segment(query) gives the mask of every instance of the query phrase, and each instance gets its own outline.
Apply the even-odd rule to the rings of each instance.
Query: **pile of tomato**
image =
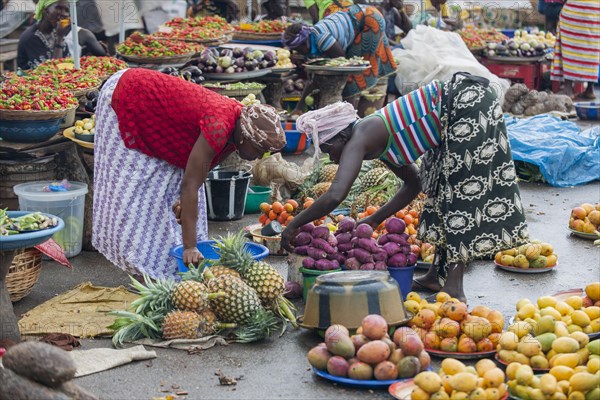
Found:
[[[41,86],[24,80],[17,79],[13,82],[5,82],[2,86],[0,92],[0,110],[56,110],[69,109],[77,106],[79,101],[67,90]]]
[[[246,23],[241,24],[234,28],[238,31],[250,32],[261,33],[280,33],[284,32],[288,25],[282,21],[278,20],[262,20],[262,21],[251,23],[250,24]]]
[[[154,37],[178,40],[205,39],[213,39],[220,38],[224,35],[221,31],[217,30],[198,27],[188,27],[184,28],[174,28],[169,32],[157,32],[153,34]]]
[[[204,28],[213,30],[224,31],[228,31],[233,29],[231,25],[224,18],[216,16],[205,16],[207,17],[185,18],[175,18],[169,21],[164,24],[165,26],[178,29],[197,28]]]
[[[199,45],[182,41],[164,40],[157,39],[151,36],[138,33],[134,33],[122,43],[117,46],[117,51],[123,55],[131,55],[145,57],[160,57],[181,55],[199,52],[202,48]]]

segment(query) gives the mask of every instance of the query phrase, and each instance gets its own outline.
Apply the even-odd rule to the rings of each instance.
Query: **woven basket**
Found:
[[[87,88],[77,89],[70,91],[71,95],[72,93],[74,97],[81,97],[86,96],[90,93],[99,89],[103,81],[99,79],[95,85]]]
[[[60,110],[0,110],[0,120],[19,121],[28,121],[26,120],[35,121],[52,120],[64,118],[71,109],[62,109]]]
[[[11,302],[19,301],[28,295],[38,280],[41,272],[41,261],[42,257],[40,251],[34,248],[21,249],[17,251],[6,277],[6,282],[7,288]]]
[[[180,55],[161,57],[146,57],[130,55],[125,55],[118,53],[117,54],[127,61],[138,64],[184,64],[191,60],[195,53],[191,53]]]
[[[254,40],[261,41],[267,41],[281,40],[282,32],[276,33],[261,33],[251,32],[237,31],[233,33],[233,39],[237,40],[250,41]]]

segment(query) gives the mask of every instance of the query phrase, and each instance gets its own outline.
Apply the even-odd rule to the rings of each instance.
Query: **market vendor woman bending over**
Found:
[[[309,112],[297,120],[297,129],[311,134],[315,145],[340,166],[330,189],[309,208],[294,218],[283,233],[282,244],[290,252],[290,243],[301,226],[330,213],[345,199],[360,171],[363,160],[381,159],[404,183],[396,195],[375,213],[362,221],[376,227],[387,218],[406,206],[423,190],[428,195],[418,228],[419,239],[437,245],[437,259],[426,275],[413,283],[414,290],[444,291],[461,300],[466,301],[462,283],[465,265],[475,259],[491,256],[497,252],[526,243],[528,238],[527,226],[521,201],[500,102],[486,79],[458,73],[450,82],[435,81],[392,102],[371,116],[357,122],[355,109],[347,103],[337,103],[320,110]],[[426,152],[422,179],[414,162]],[[439,276],[447,278],[443,287],[440,283]]]
[[[207,240],[207,218],[203,185],[210,170],[232,152],[237,151],[243,159],[250,160],[258,158],[268,151],[278,151],[285,146],[285,137],[278,114],[273,107],[262,105],[243,106],[239,101],[222,96],[199,85],[157,72],[143,69],[129,69],[113,75],[106,83],[99,97],[96,121],[93,226],[93,245],[114,264],[132,274],[146,273],[155,278],[174,276],[177,271],[175,262],[168,254],[169,249],[183,240],[184,248],[183,260],[186,264],[199,262],[202,257],[196,246],[198,240]],[[173,204],[177,204],[175,216],[171,210]],[[181,230],[176,222],[181,221]]]

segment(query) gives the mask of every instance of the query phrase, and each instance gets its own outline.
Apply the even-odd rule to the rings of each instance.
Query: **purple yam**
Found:
[[[342,254],[340,253],[338,253],[334,256],[336,257],[335,259],[339,264],[340,265],[344,265],[346,261],[346,257]]]
[[[305,232],[301,232],[294,238],[293,243],[293,245],[297,247],[298,246],[305,246],[310,244],[312,239],[311,235],[309,233]]]
[[[353,247],[352,244],[348,243],[340,243],[342,244],[338,244],[337,248],[339,252],[347,252],[351,250],[352,250]]]
[[[350,232],[344,232],[346,233],[341,233],[336,236],[336,238],[339,246],[341,244],[350,243],[352,239],[352,236]]]
[[[312,237],[316,239],[318,238],[322,239],[327,240],[330,234],[329,228],[325,226],[318,226],[320,227],[315,227],[312,232]]]
[[[353,218],[349,217],[344,217],[338,224],[338,232],[347,233],[351,232],[355,227],[356,223],[356,222]]]
[[[298,246],[300,247],[295,247],[294,250],[295,254],[302,255],[307,255],[307,251],[309,247],[310,246]]]
[[[417,264],[417,255],[414,253],[410,253],[407,257],[407,266],[412,266]]]
[[[398,253],[388,259],[388,265],[392,267],[406,267],[407,263],[407,257],[404,253]]]
[[[346,256],[349,258],[353,258],[355,257],[354,250],[355,249],[352,249],[348,251],[347,252]]]
[[[340,263],[336,260],[332,260],[330,264],[330,270],[333,270],[340,269]]]
[[[358,259],[361,263],[373,263],[374,261],[372,256],[369,252],[365,250],[360,248],[356,248],[355,250],[354,248],[354,257]]]
[[[373,254],[378,251],[379,248],[375,239],[371,238],[360,238],[357,243],[359,247]]]
[[[396,254],[401,251],[401,246],[396,243],[392,242],[385,243],[382,247],[386,252],[388,255],[390,257]]]
[[[358,237],[354,237],[352,238],[350,244],[351,242],[352,246],[356,247],[358,244],[359,237],[358,239]]]
[[[387,219],[385,223],[385,227],[388,233],[393,234],[400,234],[404,232],[406,228],[406,224],[404,220],[394,217],[392,217]]]
[[[389,243],[389,239],[387,234],[383,234],[385,235],[381,235],[378,240],[378,244],[381,246],[386,245],[384,244]]]
[[[388,233],[387,236],[389,240],[390,241],[398,244],[402,244],[404,241],[402,238],[402,236],[398,234],[394,234]]]
[[[332,247],[336,247],[338,245],[338,241],[336,237],[332,234],[330,234],[327,240],[327,241]]]
[[[406,255],[408,256],[411,252],[411,246],[409,245],[402,245],[401,248],[401,252]]]
[[[296,282],[288,281],[285,285],[284,297],[288,299],[296,299],[302,297],[303,292],[303,288],[300,284]]]
[[[325,251],[328,254],[333,254],[336,252],[334,248],[325,240],[320,238],[313,238],[311,244],[313,248]],[[313,258],[317,259],[319,258],[315,257]]]
[[[382,271],[386,271],[387,269],[387,265],[385,262],[379,261],[374,264],[374,270]]]
[[[323,260],[317,260],[315,263],[315,267],[317,270],[324,271],[335,269],[334,267],[337,263],[337,262],[325,259],[321,259]]]
[[[306,232],[310,234],[313,231],[315,227],[313,223],[309,223],[300,227],[299,230],[302,232]]]
[[[355,258],[347,258],[344,265],[345,265],[348,270],[359,270],[361,266],[361,263]]]
[[[365,263],[359,268],[362,270],[374,270],[375,268],[375,264],[373,263]]]
[[[375,253],[373,253],[373,258],[375,262],[386,262],[388,258],[388,256],[387,252],[383,249],[377,249],[379,250]]]
[[[356,229],[354,236],[361,238],[371,238],[373,234],[373,229],[370,225],[366,224],[359,224]]]
[[[327,254],[325,251],[317,249],[313,247],[308,247],[307,251],[307,255],[312,258],[316,260],[325,259],[327,258]]]
[[[313,258],[307,257],[302,260],[302,266],[307,269],[314,269],[315,264],[315,260]]]

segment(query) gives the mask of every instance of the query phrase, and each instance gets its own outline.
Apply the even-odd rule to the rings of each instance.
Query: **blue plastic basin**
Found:
[[[311,145],[311,139],[304,133],[299,132],[296,128],[296,124],[292,122],[282,122],[282,126],[285,132],[286,138],[286,146],[282,149],[282,153],[287,154],[294,154],[298,155],[309,149]]]
[[[213,246],[217,242],[213,240],[201,241],[197,243],[198,250],[203,254],[204,258],[211,260],[216,260],[220,258],[217,250]],[[254,260],[259,261],[263,259],[269,255],[269,250],[264,246],[257,243],[247,242],[245,245],[245,249],[253,256]],[[179,272],[185,272],[189,269],[183,262],[182,255],[183,257],[183,245],[179,245],[171,248],[168,254],[177,260]]]
[[[578,118],[586,120],[600,120],[600,102],[578,102],[574,104]]]

